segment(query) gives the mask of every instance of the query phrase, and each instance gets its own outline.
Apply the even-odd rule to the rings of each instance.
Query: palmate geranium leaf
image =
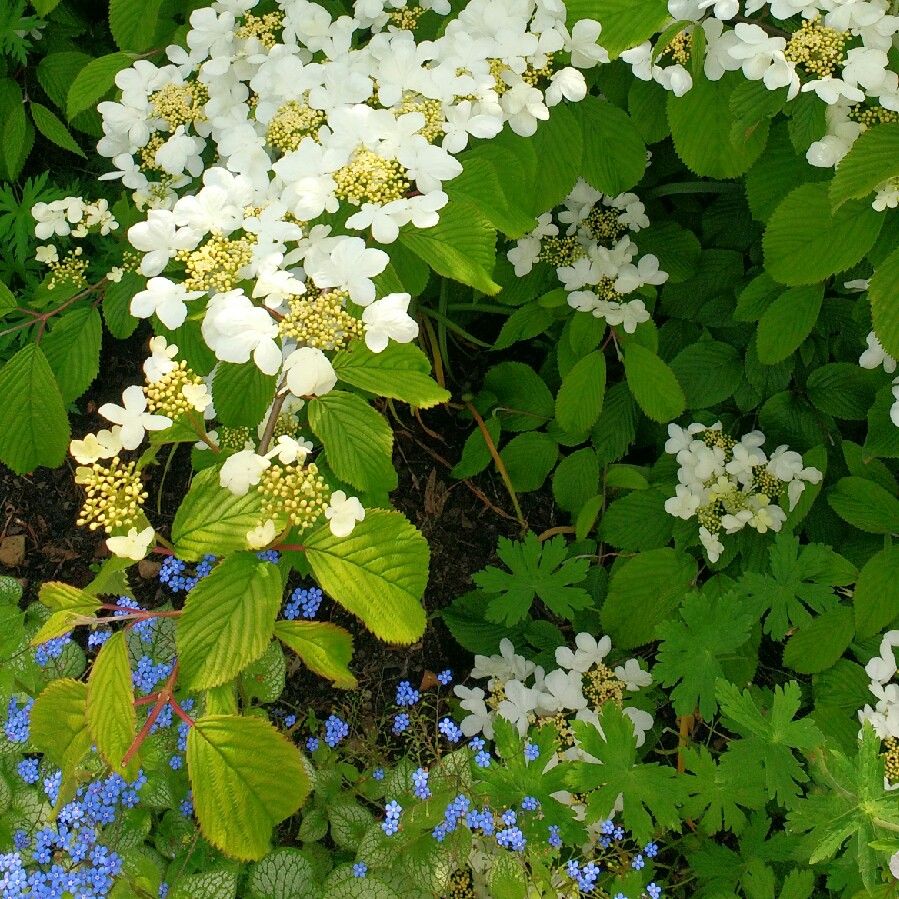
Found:
[[[541,544],[536,534],[529,532],[523,542],[516,542],[500,537],[497,553],[511,571],[507,572],[492,565],[472,577],[478,587],[486,593],[500,595],[489,601],[485,616],[489,622],[503,622],[509,627],[526,618],[535,596],[540,598],[552,612],[563,617],[571,618],[575,609],[586,608],[592,601],[586,590],[572,585],[583,582],[589,568],[589,559],[566,560],[567,548],[563,538],[555,537]]]
[[[625,828],[631,831],[638,842],[649,841],[656,828],[677,827],[680,821],[679,807],[686,795],[686,784],[678,778],[676,769],[654,763],[638,763],[636,751],[637,743],[632,720],[613,703],[605,704],[599,716],[600,732],[593,724],[582,721],[573,722],[572,727],[581,747],[602,763],[580,762],[573,764],[566,778],[569,789],[574,792],[589,791],[587,821],[597,821],[607,817],[616,806],[620,794],[623,798],[622,818]]]
[[[761,708],[748,690],[742,690],[724,680],[718,680],[717,695],[726,726],[743,736],[729,744],[727,752],[734,760],[749,768],[762,766],[769,797],[787,808],[794,806],[801,791],[801,784],[808,782],[808,774],[793,752],[810,753],[823,743],[824,736],[810,718],[793,719],[801,704],[800,686],[794,681],[775,687],[771,705],[767,708]]]

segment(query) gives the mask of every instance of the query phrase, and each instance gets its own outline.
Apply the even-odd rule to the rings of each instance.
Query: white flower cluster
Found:
[[[307,0],[280,0],[273,11],[254,15],[255,0],[219,0],[191,14],[186,49],[168,47],[168,66],[139,60],[115,77],[121,99],[100,104],[104,134],[97,148],[116,168],[104,178],[121,178],[148,217],[128,230],[129,243],[142,254],[139,271],[151,281],[134,299],[130,311],[141,318],[156,314],[169,329],[182,325],[191,304],[206,305],[201,334],[219,360],[240,363],[251,359],[266,374],[287,373],[287,388],[297,396],[324,393],[332,373],[320,349],[298,358],[295,350],[307,341],[284,325],[301,298],[339,306],[351,323],[360,319],[368,349],[380,353],[390,341],[409,342],[419,329],[407,310],[411,297],[399,292],[377,299],[373,279],[387,268],[389,257],[357,236],[332,232],[331,215],[349,206],[346,230],[369,232],[382,245],[396,241],[401,227],[432,228],[448,199],[441,186],[463,170],[456,157],[472,137],[491,138],[507,126],[520,135],[532,135],[553,104],[586,96],[586,81],[579,70],[609,59],[597,42],[601,27],[588,19],[567,30],[564,5],[556,0],[472,0],[434,41],[417,41],[414,32],[419,16],[451,11],[446,0],[409,7],[394,1],[358,0],[354,16],[333,17],[324,7]],[[187,276],[173,280],[163,273],[174,259],[186,266]],[[314,320],[330,319],[315,307]],[[573,65],[559,63],[563,53]]]
[[[877,700],[873,707],[867,703],[858,713],[859,723],[869,722],[880,740],[899,741],[899,684],[892,681],[898,671],[894,651],[899,644],[899,631],[892,630],[885,633],[881,641],[879,656],[875,656],[867,663],[865,670],[870,680],[869,689]],[[899,771],[894,764],[890,765],[888,752],[888,772],[893,777],[885,777],[884,784],[886,789],[892,790],[899,789]],[[895,755],[895,742],[892,747]]]
[[[899,113],[899,76],[891,70],[888,55],[899,32],[899,18],[889,0],[775,0],[768,5],[769,24],[742,21],[727,29],[724,22],[758,13],[767,5],[761,0],[669,0],[668,9],[674,20],[694,22],[658,52],[649,40],[620,54],[632,67],[636,78],[654,80],[679,97],[693,87],[688,65],[693,46],[692,35],[696,28],[703,28],[705,40],[704,73],[709,80],[719,80],[725,72],[740,70],[747,79],[762,82],[770,90],[787,87],[790,101],[800,92],[815,92],[828,106],[828,135],[811,144],[806,157],[813,166],[831,167],[839,163],[865,126],[864,111],[872,105],[879,114]],[[885,184],[878,201],[881,209],[899,203],[899,185]],[[800,28],[794,28],[788,20],[799,15],[804,19]]]
[[[646,285],[660,285],[668,279],[667,273],[660,270],[657,257],[651,254],[638,258],[638,248],[629,235],[649,225],[643,205],[635,194],[625,193],[615,197],[605,196],[580,178],[562,206],[539,217],[538,227],[509,250],[508,257],[519,277],[526,275],[541,260],[555,266],[558,278],[568,293],[568,304],[575,309],[605,320],[611,326],[622,326],[627,333],[633,333],[639,324],[650,318],[642,299],[624,300],[625,296]]]
[[[779,503],[785,489],[790,511],[795,507],[807,483],[819,483],[823,474],[814,467],[805,467],[801,455],[782,444],[768,458],[761,448],[766,436],[758,429],[744,435],[739,442],[723,433],[720,422],[709,427],[695,422],[686,428],[669,423],[665,452],[675,455],[679,465],[676,495],[665,501],[665,510],[671,515],[686,520],[696,517],[699,523],[699,536],[711,563],[717,562],[724,548],[719,538],[720,529],[731,535],[748,526],[761,533],[780,530],[787,514]]]
[[[480,733],[492,739],[494,721],[498,715],[515,724],[522,737],[531,725],[538,726],[553,719],[560,728],[560,739],[564,745],[561,754],[570,759],[586,757],[565,723],[568,719],[586,721],[599,728],[598,712],[606,701],[611,700],[621,705],[628,692],[635,692],[651,684],[652,676],[642,669],[635,658],[612,670],[603,663],[611,648],[611,640],[606,635],[597,640],[587,632],[576,636],[576,650],[560,646],[556,651],[557,668],[549,672],[516,653],[510,640],[504,638],[500,644],[500,654],[491,656],[476,655],[472,678],[487,680],[487,690],[459,685],[454,690],[468,716],[461,721],[461,729],[468,738]],[[642,709],[624,705],[621,710],[632,720],[638,744],[642,745],[653,722],[652,716]]]
[[[884,350],[873,330],[867,337],[867,348],[861,355],[859,359],[859,365],[864,368],[873,370],[882,366],[886,374],[893,374],[897,367],[897,361]],[[894,402],[890,410],[890,417],[894,425],[899,426],[899,376],[895,376],[893,383],[892,390]]]
[[[38,239],[45,240],[55,235],[62,236],[85,237],[90,231],[96,231],[105,237],[110,231],[118,229],[119,225],[109,208],[108,201],[104,199],[91,203],[78,196],[72,196],[47,203],[39,202],[32,207],[31,213],[36,223],[35,234]]]

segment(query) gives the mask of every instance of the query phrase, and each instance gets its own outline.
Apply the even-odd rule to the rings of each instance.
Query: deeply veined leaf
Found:
[[[851,267],[861,260],[874,244],[883,223],[883,216],[872,209],[868,202],[851,199],[832,214],[827,183],[802,184],[790,192],[770,216],[763,239],[765,268],[775,280],[790,286],[812,284]]]
[[[685,407],[685,399],[683,391],[672,369],[654,353],[633,341],[626,345],[624,352],[625,373],[628,386],[635,399],[645,414],[650,418],[659,422],[671,421],[682,413]]]
[[[47,582],[40,587],[39,601],[52,610],[52,614],[32,638],[31,645],[35,646],[69,632],[76,625],[84,622],[84,618],[94,618],[94,612],[100,607],[100,601],[88,593],[66,584],[55,582]]]
[[[491,276],[495,261],[495,249],[496,231],[483,215],[470,203],[457,201],[449,204],[441,210],[439,224],[423,231],[406,226],[400,232],[400,242],[424,261],[438,274],[455,280],[488,294],[495,294],[502,288],[493,281]]]
[[[0,396],[4,397],[0,409],[0,459],[18,474],[23,474],[39,466],[54,467],[60,465],[65,457],[70,435],[68,420],[60,391],[43,351],[36,344],[28,343],[13,356],[0,371]]]
[[[700,341],[684,348],[671,362],[671,368],[683,390],[687,406],[692,409],[709,408],[729,398],[738,387],[743,376],[743,365],[739,353],[732,345],[717,341]]]
[[[533,431],[516,435],[502,449],[499,454],[515,490],[521,492],[539,490],[558,458],[558,445],[554,439],[546,433]]]
[[[790,638],[784,650],[783,663],[796,671],[806,674],[818,673],[832,667],[843,654],[854,637],[853,611],[849,607],[840,605],[828,610],[817,616],[809,623],[800,627]]]
[[[23,91],[16,81],[10,78],[1,78],[0,83],[0,116],[3,122],[3,132],[0,141],[1,155],[4,163],[8,180],[15,180],[18,176],[30,149],[27,130],[31,127],[25,113]]]
[[[255,364],[238,364],[223,362],[217,368],[213,379],[212,390],[217,419],[225,426],[233,428],[247,427],[253,429],[259,424],[273,400],[276,384],[276,377],[263,374]]]
[[[564,103],[554,107],[549,119],[539,123],[536,133],[531,138],[515,137],[517,141],[528,141],[532,143],[537,157],[537,176],[528,187],[532,203],[530,212],[537,216],[561,203],[571,190],[581,173],[584,138],[574,114]]]
[[[134,741],[136,734],[136,718],[132,680],[132,674],[124,631],[119,631],[110,637],[102,647],[93,664],[88,684],[86,715],[88,724],[94,742],[107,764],[127,780],[133,779],[137,774],[139,763],[136,753],[126,767],[122,764],[124,756]]]
[[[251,869],[247,888],[252,899],[294,899],[301,896],[318,896],[315,873],[309,859],[297,849],[282,847],[274,850],[255,864]]]
[[[195,810],[203,833],[210,842],[227,854],[241,860],[261,859],[269,849],[272,828],[297,810],[309,793],[309,778],[297,749],[267,721],[257,717],[247,718],[225,715],[214,715],[200,718],[189,731],[187,742],[187,763]]]
[[[896,248],[876,269],[869,282],[868,296],[870,300],[874,329],[879,340],[887,353],[895,358],[899,357],[899,248]]]
[[[99,370],[99,360],[102,336],[102,322],[98,310],[87,307],[73,310],[62,315],[41,342],[47,361],[54,373],[64,402],[69,403],[81,396],[95,379]]]
[[[355,689],[358,685],[356,679],[347,667],[352,658],[353,646],[352,635],[341,627],[325,622],[289,621],[276,621],[274,635],[292,649],[310,670],[332,681],[335,687],[342,689]]]
[[[319,527],[304,540],[307,557],[317,581],[334,600],[361,619],[365,626],[381,639],[395,644],[410,644],[419,639],[424,630],[426,617],[420,601],[427,583],[429,550],[423,537],[401,514],[371,509],[348,537],[334,537],[328,527]]]
[[[870,558],[859,573],[853,596],[855,611],[855,628],[859,636],[864,638],[873,636],[881,631],[899,615],[899,552],[893,546],[879,552]]]
[[[172,538],[178,557],[188,561],[199,561],[207,552],[219,555],[248,548],[246,534],[260,523],[261,497],[253,487],[243,496],[237,496],[219,484],[219,467],[214,467],[200,472],[194,477],[189,490],[178,509],[172,527]]]
[[[339,351],[332,360],[334,368],[340,380],[374,394],[399,400],[420,408],[428,408],[449,400],[451,394],[440,386],[430,377],[431,365],[426,355],[414,344],[401,344],[392,341],[382,353],[374,353],[363,343],[358,343],[349,350]]]
[[[604,354],[599,350],[595,350],[579,360],[565,376],[556,398],[555,407],[556,417],[559,423],[565,430],[576,434],[590,429],[594,425],[602,410],[606,379],[606,364]]]
[[[134,296],[146,287],[147,280],[134,272],[124,272],[120,281],[109,284],[103,296],[101,307],[104,319],[109,330],[113,337],[120,339],[127,339],[136,330],[139,320],[130,313],[130,303]]]
[[[580,19],[589,18],[600,21],[603,30],[597,42],[608,51],[610,58],[618,56],[623,50],[636,46],[659,31],[669,17],[669,12],[665,0],[570,0],[565,4],[567,12],[566,22],[570,30]]]
[[[759,361],[765,365],[773,365],[789,357],[801,344],[810,333],[817,320],[823,300],[824,288],[822,283],[794,287],[785,291],[768,307],[759,320],[757,336],[757,352]]]
[[[560,507],[576,516],[582,507],[588,500],[596,495],[599,485],[599,467],[596,453],[589,447],[583,447],[567,456],[556,466],[552,482],[553,495]]]
[[[828,501],[832,509],[842,518],[850,524],[861,530],[873,533],[899,533],[899,500],[883,487],[867,479],[858,477],[846,477],[837,482],[828,495]]]
[[[182,876],[175,880],[173,887],[167,894],[168,899],[236,899],[238,887],[238,873],[232,869],[217,869],[213,868]]]
[[[583,138],[583,160],[580,176],[596,189],[611,196],[615,196],[633,187],[642,178],[646,163],[646,148],[637,127],[628,114],[611,103],[589,95],[572,107],[581,127]]]
[[[364,492],[390,491],[397,487],[397,475],[392,463],[393,434],[385,419],[360,396],[337,390],[333,390],[323,396],[315,398],[308,403],[309,425],[323,444],[328,465],[339,479]]]
[[[809,398],[816,408],[835,417],[850,420],[864,420],[875,399],[876,385],[879,380],[873,373],[853,363],[833,363],[823,365],[813,370],[809,376],[806,385]]]
[[[67,128],[52,111],[40,103],[32,102],[30,106],[32,117],[37,128],[43,136],[58,146],[81,157],[86,158],[85,154],[75,140]]]
[[[109,22],[114,40],[121,50],[141,53],[150,49],[153,45],[162,0],[110,0],[109,13]]]
[[[35,701],[30,718],[30,742],[54,764],[62,768],[64,779],[68,778],[90,749],[93,741],[88,729],[86,716],[88,684],[66,678],[54,681],[44,689]]]
[[[510,317],[506,320],[492,349],[496,350],[505,349],[517,342],[530,339],[543,333],[547,330],[555,318],[553,310],[542,305],[538,302],[532,302],[524,305],[514,311]]]
[[[494,394],[497,398],[499,407],[497,413],[504,429],[512,431],[534,430],[547,423],[554,416],[554,401],[551,393],[542,378],[529,366],[522,362],[501,362],[489,370],[484,381],[484,389]]]
[[[232,679],[246,666],[260,657],[269,644],[281,603],[282,585],[280,576],[270,564],[260,561],[252,553],[239,553],[223,559],[189,594],[175,628],[181,677],[186,686],[193,689],[205,689],[223,684]]]
[[[657,257],[660,269],[667,272],[669,283],[681,283],[692,277],[696,272],[701,252],[701,244],[693,232],[672,221],[663,221],[654,224],[649,228],[641,230],[639,248],[641,254],[651,254]]]
[[[78,74],[68,91],[66,115],[70,121],[80,112],[94,106],[114,86],[116,73],[131,65],[133,59],[128,54],[119,52],[96,58],[87,64]]]
[[[835,210],[849,199],[861,199],[867,197],[878,185],[899,175],[899,123],[893,122],[866,128],[853,143],[848,152],[840,162],[829,189],[830,199]]]

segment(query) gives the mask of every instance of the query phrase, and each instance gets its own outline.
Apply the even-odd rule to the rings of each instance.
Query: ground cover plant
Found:
[[[0,897],[351,897],[725,897],[895,896],[899,879],[899,695],[897,691],[899,380],[899,9],[887,0],[483,0],[422,2],[273,0],[33,2],[3,12],[1,231],[11,244],[0,289],[0,459],[15,474],[68,464],[82,495],[77,525],[102,535],[106,553],[83,583],[0,581],[5,724],[0,744]],[[514,528],[469,586],[425,613],[429,542],[394,505],[404,457],[394,434],[405,416],[446,408],[467,436],[449,463],[433,430],[423,448]],[[439,626],[474,658],[474,667],[412,672],[385,687],[391,702],[371,703],[354,653],[365,635],[405,648]],[[111,346],[124,340],[139,362],[106,402],[85,401]],[[174,464],[189,472],[171,510],[149,497]],[[332,685],[312,696],[290,686],[299,669]],[[552,504],[560,517],[542,528],[528,494]],[[501,506],[481,490],[485,473],[503,487]],[[63,149],[71,169],[47,161]]]

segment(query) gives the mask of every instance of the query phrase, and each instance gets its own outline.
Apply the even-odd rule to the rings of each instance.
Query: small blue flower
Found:
[[[306,741],[306,748],[308,752],[314,752],[318,749],[320,744],[319,739],[311,735]]]
[[[500,831],[496,835],[497,843],[505,848],[511,849],[515,851],[523,851],[527,842],[522,832],[517,826],[513,826]]]
[[[645,855],[649,858],[655,858],[658,853],[658,846],[655,842],[650,842],[644,847],[643,851]]]
[[[333,713],[325,722],[325,742],[332,748],[336,747],[349,733],[349,725]]]
[[[412,688],[410,682],[405,680],[400,682],[397,688],[396,700],[396,704],[402,707],[408,707],[413,705],[418,702],[420,695],[419,691]]]
[[[412,777],[414,788],[414,792],[417,797],[421,799],[428,799],[431,795],[431,791],[428,785],[429,772],[420,767],[413,773]]]
[[[260,551],[256,553],[258,560],[265,561],[276,564],[280,561],[280,554],[277,550],[269,549],[268,550]]]
[[[454,743],[458,742],[462,739],[463,735],[461,730],[450,717],[445,717],[438,723],[438,730],[446,737],[449,742]]]
[[[501,817],[502,823],[507,826],[514,826],[517,822],[517,817],[515,812],[511,809],[504,811]]]
[[[662,887],[653,882],[652,882],[647,885],[646,890],[650,897],[650,899],[659,899],[662,895]]]
[[[37,783],[39,776],[38,767],[39,769],[39,763],[37,759],[29,758],[25,758],[18,763],[17,768],[19,774],[26,783],[31,784]]]
[[[354,877],[359,878],[364,878],[367,873],[367,865],[363,862],[358,862],[353,865],[353,873]]]
[[[285,607],[284,617],[289,620],[294,620],[301,616],[307,619],[315,618],[321,604],[323,596],[322,591],[317,587],[305,588],[298,587],[293,592]]]
[[[290,714],[284,717],[284,726],[289,729],[295,725],[297,718],[295,714]]]
[[[490,766],[491,762],[491,756],[489,752],[485,750],[481,750],[476,754],[475,759],[476,764],[481,768],[486,768]]]
[[[637,854],[632,861],[632,867],[636,870],[641,870],[645,865],[645,861],[642,854]]]
[[[476,736],[469,741],[468,746],[472,751],[477,752],[483,749],[485,745],[485,741],[481,738]]]
[[[538,746],[528,741],[524,749],[524,753],[526,761],[534,761],[539,757],[540,751]]]
[[[372,776],[374,780],[379,781],[384,780],[385,773],[383,768],[379,767],[372,772]]]
[[[392,731],[394,735],[398,735],[407,730],[410,725],[410,720],[408,714],[404,712],[396,715],[393,722]]]
[[[528,811],[536,811],[540,806],[539,801],[534,797],[527,796],[523,798],[521,805],[522,809]]]
[[[437,674],[437,679],[441,685],[445,686],[452,682],[453,677],[451,669],[445,669],[445,670]]]
[[[554,848],[560,848],[562,845],[562,841],[560,835],[560,830],[558,825],[550,825],[548,829],[549,833],[548,840],[549,845]]]

